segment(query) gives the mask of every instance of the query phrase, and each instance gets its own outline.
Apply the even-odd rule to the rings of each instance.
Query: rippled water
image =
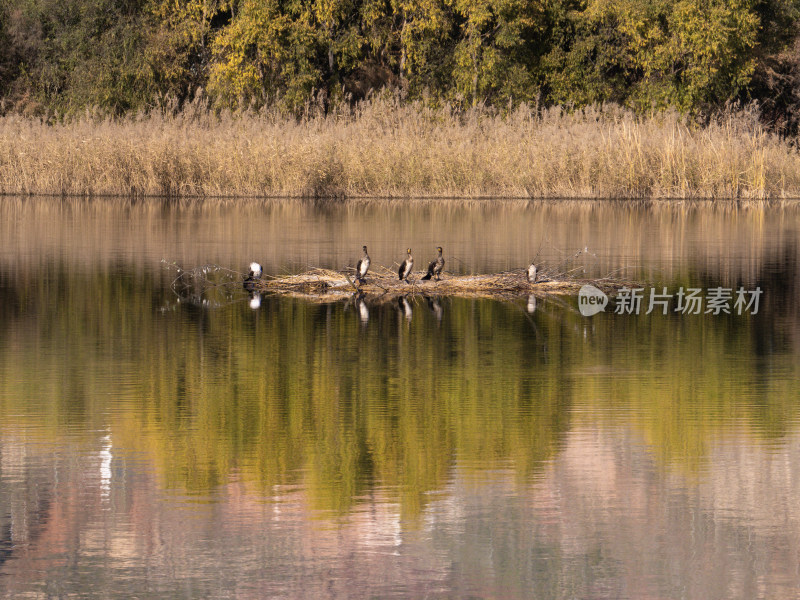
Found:
[[[5,597],[177,597],[795,598],[800,587],[800,321],[797,307],[800,204],[542,202],[381,202],[323,205],[294,202],[212,202],[186,205],[0,198],[0,593]],[[522,268],[535,256],[540,264],[596,277],[615,272],[646,281],[646,287],[762,289],[757,314],[616,314],[580,315],[575,297],[503,301],[410,297],[405,302],[316,304],[300,299],[266,297],[254,311],[245,292],[212,296],[209,304],[181,302],[172,289],[173,267],[212,264],[241,271],[254,259],[271,275],[303,271],[308,265],[337,269],[354,264],[366,243],[374,265],[394,266],[410,244],[422,265],[443,245],[448,272],[469,273]]]

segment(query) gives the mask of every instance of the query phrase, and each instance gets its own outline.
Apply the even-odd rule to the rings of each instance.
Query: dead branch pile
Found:
[[[358,282],[351,267],[342,271],[314,268],[303,273],[283,276],[266,276],[251,282],[246,289],[252,294],[291,296],[322,303],[338,301],[356,294],[373,304],[395,301],[400,297],[419,295],[425,296],[497,299],[507,299],[523,296],[574,295],[585,285],[590,283],[611,296],[624,286],[632,287],[635,282],[610,276],[598,279],[580,278],[567,273],[540,268],[536,283],[528,283],[524,269],[488,274],[458,275],[445,275],[438,281],[421,279],[422,272],[413,274],[407,282],[398,279],[397,273],[384,267],[379,267],[369,272],[364,282]],[[216,265],[205,265],[188,269],[163,261],[166,267],[174,270],[176,276],[172,283],[172,290],[182,299],[197,304],[213,304],[217,306],[233,301],[243,290],[244,274]]]
[[[576,294],[584,284],[590,284],[611,294],[630,282],[614,278],[589,279],[564,276],[552,276],[545,272],[541,273],[536,283],[529,283],[523,269],[492,274],[460,275],[443,276],[439,281],[432,280],[424,281],[420,279],[422,272],[411,276],[410,281],[401,281],[395,272],[381,267],[369,273],[363,283],[358,282],[351,271],[340,272],[323,269],[313,269],[301,274],[261,279],[254,288],[259,292],[304,297],[323,302],[335,300],[356,293],[364,295],[366,299],[375,302],[394,301],[400,296],[416,295],[479,298],[508,298],[523,295]]]

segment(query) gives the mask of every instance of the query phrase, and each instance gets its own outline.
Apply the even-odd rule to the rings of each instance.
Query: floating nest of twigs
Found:
[[[313,268],[303,273],[283,276],[265,276],[253,282],[247,289],[251,294],[290,296],[321,303],[335,302],[357,294],[368,302],[376,304],[395,301],[400,297],[419,295],[428,296],[497,299],[510,299],[522,296],[575,295],[583,285],[592,285],[612,296],[624,286],[632,287],[635,282],[611,276],[593,279],[576,277],[568,273],[550,272],[546,267],[540,268],[536,283],[528,283],[525,269],[489,274],[459,275],[443,275],[439,281],[421,279],[422,273],[412,274],[408,281],[400,281],[396,273],[382,266],[370,271],[363,282],[356,280],[353,268],[341,271]],[[222,304],[241,294],[245,275],[213,264],[184,270],[173,263],[168,265],[176,270],[177,275],[172,285],[176,295],[194,302]]]
[[[572,277],[556,278],[540,272],[536,283],[528,283],[524,269],[491,274],[461,275],[445,275],[438,281],[420,279],[422,273],[410,277],[408,281],[399,280],[396,273],[383,267],[369,273],[363,283],[359,283],[352,272],[340,272],[323,269],[313,269],[301,274],[279,277],[264,278],[257,282],[255,287],[259,292],[304,297],[322,302],[332,301],[357,293],[374,302],[393,301],[399,297],[417,294],[471,298],[506,298],[533,294],[539,296],[554,294],[577,294],[583,285],[591,284],[607,293],[612,294],[628,282],[613,278],[585,279]]]

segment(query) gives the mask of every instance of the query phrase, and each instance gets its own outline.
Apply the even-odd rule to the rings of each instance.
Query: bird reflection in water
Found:
[[[437,324],[441,324],[442,319],[443,315],[443,309],[440,303],[438,298],[434,297],[427,297],[426,299],[429,308],[437,320]]]
[[[369,320],[369,311],[363,294],[356,294],[355,298],[355,302],[358,309],[359,313],[360,320],[363,325],[367,324]]]
[[[405,296],[399,296],[398,299],[398,305],[402,314],[404,315],[408,323],[411,323],[413,313],[411,305],[408,300]]]
[[[536,311],[537,303],[536,297],[532,294],[528,296],[527,305],[527,312],[531,314],[532,314]]]

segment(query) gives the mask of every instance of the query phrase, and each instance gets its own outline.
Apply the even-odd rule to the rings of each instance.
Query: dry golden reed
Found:
[[[0,194],[28,194],[199,197],[318,197],[351,198],[430,197],[577,198],[783,198],[800,196],[800,155],[789,143],[763,130],[751,112],[732,113],[700,128],[671,111],[643,117],[611,105],[568,112],[557,108],[539,111],[523,106],[505,115],[482,107],[464,112],[377,98],[352,110],[338,109],[326,115],[295,119],[270,111],[215,114],[196,104],[176,114],[154,113],[116,120],[104,120],[90,117],[53,125],[17,116],[0,117]]]

